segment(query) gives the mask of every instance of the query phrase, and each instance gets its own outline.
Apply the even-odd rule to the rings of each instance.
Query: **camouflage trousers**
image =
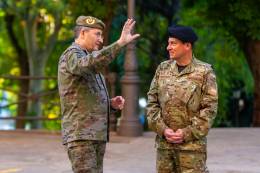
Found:
[[[206,166],[206,157],[207,157],[205,152],[190,151],[163,149],[158,148],[157,151],[157,158],[156,163],[157,173],[209,173],[209,172]]]
[[[106,142],[102,141],[94,141],[88,140],[90,141],[77,141],[71,142],[67,144],[67,150],[70,162],[71,162],[73,172],[76,173],[103,173],[103,160],[106,146]]]

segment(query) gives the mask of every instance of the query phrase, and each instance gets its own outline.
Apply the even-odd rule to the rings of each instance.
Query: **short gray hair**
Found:
[[[79,37],[81,30],[85,30],[83,31],[91,29],[89,27],[81,26],[77,25],[76,27],[75,25],[74,32],[74,38],[77,39]]]

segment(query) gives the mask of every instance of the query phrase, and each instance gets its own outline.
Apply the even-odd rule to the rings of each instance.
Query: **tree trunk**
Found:
[[[16,36],[13,28],[15,16],[11,14],[7,13],[6,12],[5,19],[7,32],[11,42],[13,46],[17,53],[17,58],[19,67],[21,71],[21,76],[28,76],[29,74],[29,64],[27,56],[25,50],[18,44],[18,40]],[[17,117],[22,117],[26,116],[27,112],[28,104],[27,97],[26,97],[29,93],[29,80],[20,80],[19,83],[19,88],[18,101],[17,113]],[[19,129],[23,129],[25,126],[25,121],[20,119],[16,121],[16,128]]]
[[[20,80],[20,93],[18,99],[17,117],[25,117],[27,113],[28,107],[28,102],[27,97],[29,93],[29,80]],[[24,58],[19,58],[19,66],[21,70],[21,76],[29,76],[29,65],[27,57],[22,57]],[[25,127],[25,121],[23,120],[16,120],[16,129],[24,129]],[[23,59],[22,61],[21,63],[21,59]]]
[[[30,108],[29,113],[30,111],[30,115],[40,117],[38,116],[42,116],[41,101],[40,102],[41,98],[39,96],[43,89],[43,81],[41,80],[31,80],[30,83],[30,93],[33,99],[31,101]],[[30,72],[30,76],[35,77],[44,76],[44,69],[45,65],[42,60],[45,58],[46,60],[46,57],[42,57],[42,59],[38,58],[40,59],[36,58],[39,60],[38,62],[34,61],[31,63]],[[42,122],[40,121],[36,121],[32,123],[32,128],[34,129],[38,129],[42,128]]]
[[[52,13],[55,20],[53,33],[49,33],[46,29],[46,34],[40,37],[46,38],[46,42],[43,43],[39,41],[37,32],[39,31],[39,26],[46,23],[40,19],[40,15],[37,9],[43,8],[40,6],[47,4],[37,3],[32,3],[30,0],[21,6],[21,10],[17,10],[20,6],[18,7],[16,2],[5,3],[1,4],[6,8],[3,8],[6,14],[4,17],[7,24],[7,31],[15,48],[17,52],[19,63],[21,67],[22,75],[38,76],[44,76],[44,69],[47,60],[53,49],[57,39],[57,36],[62,24],[61,13],[63,9],[58,9]],[[31,101],[29,111],[30,115],[38,116],[42,116],[40,100],[39,95],[43,88],[41,80],[30,80],[30,84],[28,84],[29,80],[23,80],[21,83],[21,92],[23,89],[25,93],[28,89],[33,98]],[[18,115],[24,116],[27,108],[27,103],[21,102],[20,110],[18,110]],[[24,32],[24,41],[18,41],[16,35],[20,36],[20,31]],[[15,35],[12,25],[15,23],[18,27],[22,26],[21,30],[19,28]],[[33,128],[40,128],[42,123],[33,123]],[[27,95],[21,94],[23,95],[19,95],[19,101],[24,100]],[[24,126],[24,122],[18,122],[17,126],[20,128]],[[26,50],[23,49],[24,46],[20,46],[19,43],[20,42],[25,45]],[[15,17],[17,17],[19,22],[14,22]]]
[[[260,67],[260,40],[249,40],[246,45],[246,47],[245,51],[247,60],[251,69],[254,80],[254,93],[253,118],[253,126],[256,127],[260,127],[260,79]]]

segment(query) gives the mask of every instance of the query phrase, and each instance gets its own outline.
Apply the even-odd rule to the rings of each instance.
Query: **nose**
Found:
[[[99,37],[98,40],[100,43],[103,43],[104,40],[103,37]]]
[[[167,48],[167,51],[171,50],[171,47],[168,43],[166,50]]]

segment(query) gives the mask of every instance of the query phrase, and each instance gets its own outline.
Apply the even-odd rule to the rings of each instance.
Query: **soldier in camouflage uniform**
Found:
[[[76,21],[75,34],[75,41],[64,51],[59,60],[58,73],[58,81],[62,115],[62,133],[63,143],[66,147],[73,171],[76,173],[103,173],[103,159],[105,151],[106,142],[108,141],[108,126],[110,110],[121,110],[124,105],[124,100],[120,95],[110,99],[109,98],[103,75],[101,74],[101,70],[109,64],[114,59],[121,48],[132,41],[139,37],[139,34],[131,34],[136,21],[129,19],[125,22],[120,38],[114,43],[101,49],[103,42],[102,33],[105,27],[104,23],[100,20],[91,16],[79,16]]]
[[[169,29],[169,36],[167,49],[170,55],[170,59],[161,63],[157,69],[149,90],[148,95],[147,114],[148,124],[151,129],[157,133],[156,139],[157,155],[156,167],[158,173],[207,173],[206,160],[207,155],[206,148],[206,137],[216,115],[218,98],[217,89],[216,78],[211,65],[198,60],[193,56],[192,49],[193,45],[197,39],[197,36],[191,27],[183,26],[171,26]]]

